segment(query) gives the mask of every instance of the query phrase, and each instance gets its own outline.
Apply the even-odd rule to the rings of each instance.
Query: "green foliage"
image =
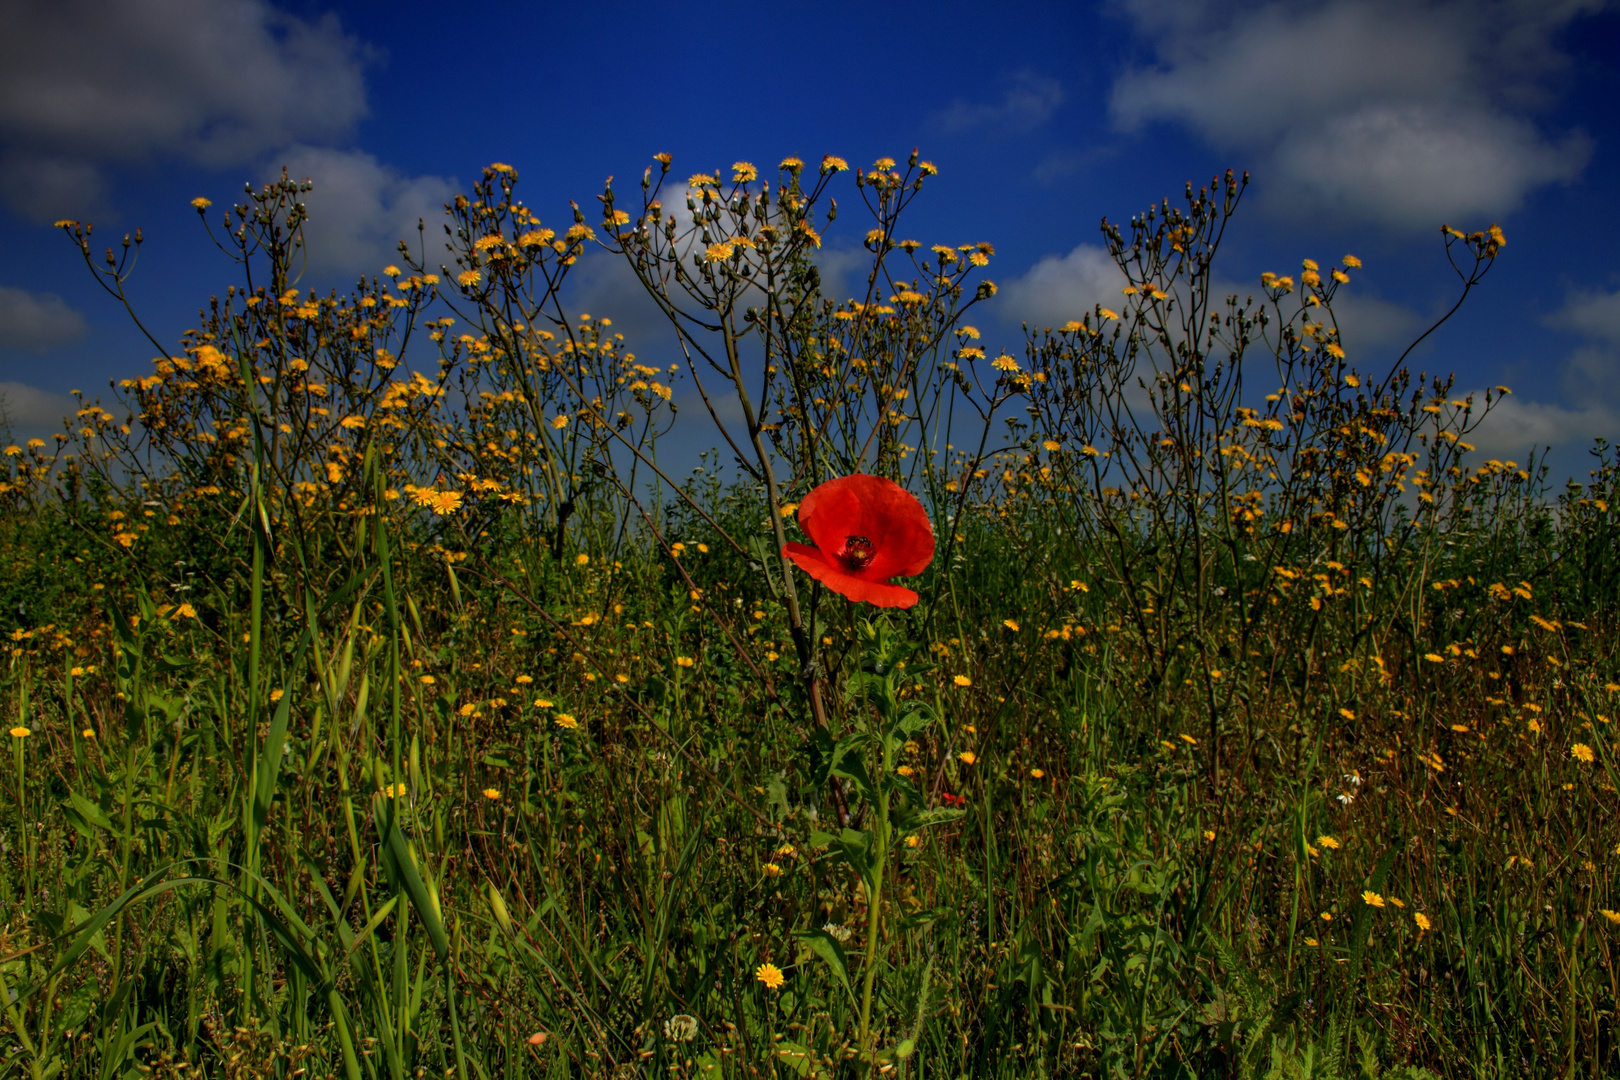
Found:
[[[1210,267],[1242,184],[1230,176],[1105,234],[1134,288],[1122,308],[1031,331],[1024,357],[987,359],[960,318],[995,287],[966,281],[994,252],[985,244],[925,249],[896,230],[932,167],[915,159],[861,173],[872,265],[860,299],[823,298],[814,259],[837,159],[812,177],[792,158],[768,193],[741,162],[731,183],[694,176],[688,216],[649,174],[635,218],[603,194],[602,245],[628,262],[682,332],[691,368],[642,367],[606,320],[565,312],[558,286],[594,234],[581,214],[558,236],[513,198],[514,172],[498,165],[449,210],[457,286],[440,290],[424,253],[345,298],[298,294],[299,184],[282,180],[232,210],[223,239],[253,271],[152,374],[122,387],[129,423],[91,402],[57,441],[8,453],[0,541],[10,768],[0,780],[0,975],[6,994],[0,1077],[316,1077],[1205,1076],[1392,1080],[1615,1070],[1614,721],[1620,700],[1615,628],[1618,463],[1599,442],[1590,481],[1552,496],[1534,463],[1471,462],[1465,437],[1483,410],[1434,380],[1350,369],[1330,312],[1345,269],[1263,279],[1260,303],[1209,297]],[[911,484],[930,508],[940,543],[914,609],[875,614],[805,582],[779,554],[797,500],[822,478],[862,465]],[[682,484],[658,465],[674,374],[741,397],[745,422]],[[1472,289],[1503,244],[1492,231],[1446,239]],[[424,312],[437,299],[454,304],[466,336]]]

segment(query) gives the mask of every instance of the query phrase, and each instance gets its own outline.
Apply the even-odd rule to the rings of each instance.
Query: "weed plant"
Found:
[[[846,163],[785,160],[769,184],[746,162],[678,184],[661,154],[629,201],[606,188],[595,215],[548,227],[515,196],[517,173],[498,163],[446,210],[447,255],[426,238],[345,297],[299,289],[306,184],[286,177],[203,222],[240,273],[180,342],[45,440],[5,448],[0,545],[10,766],[0,786],[0,977],[7,991],[0,1077],[759,1077],[1431,1077],[1612,1075],[1616,1069],[1615,757],[1620,462],[1600,440],[1588,482],[1551,492],[1543,466],[1472,458],[1468,435],[1506,388],[1476,400],[1440,378],[1354,367],[1331,312],[1358,260],[1264,276],[1250,297],[1212,295],[1217,248],[1248,180],[1228,174],[1103,232],[1128,282],[1121,300],[989,357],[970,311],[993,297],[990,243],[925,246],[900,230],[934,168],[914,155],[854,173],[870,267],[854,299],[824,296],[816,260]],[[906,612],[854,605],[807,581],[779,553],[811,488],[857,470],[904,483],[929,509],[939,549]],[[569,310],[562,285],[590,249],[623,259],[670,322],[680,361],[646,364],[607,318]],[[719,451],[678,479],[659,462],[678,390]],[[1464,295],[1480,285],[1506,243],[1497,229],[1443,233]],[[89,224],[61,223],[93,274],[121,302],[141,236],[97,256]]]

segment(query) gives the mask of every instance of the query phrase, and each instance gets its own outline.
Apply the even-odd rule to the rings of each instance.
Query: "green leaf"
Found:
[[[427,931],[436,955],[441,962],[449,955],[448,938],[436,898],[431,894],[416,863],[413,852],[396,818],[398,806],[380,794],[374,798],[374,812],[382,845],[385,869],[396,887],[403,888]]]
[[[795,931],[794,936],[824,962],[832,972],[836,980],[844,989],[850,1000],[851,1006],[856,1006],[856,1000],[849,977],[847,958],[841,943],[824,929],[803,931]]]
[[[96,827],[110,831],[114,830],[114,825],[99,805],[75,791],[70,793],[70,801],[73,808],[83,820]]]
[[[784,1041],[776,1043],[774,1052],[784,1065],[796,1075],[803,1076],[808,1075],[813,1059],[810,1049],[798,1043]]]
[[[922,829],[955,821],[965,816],[966,812],[963,808],[941,808],[907,812],[899,816],[897,823],[904,832],[914,832]]]

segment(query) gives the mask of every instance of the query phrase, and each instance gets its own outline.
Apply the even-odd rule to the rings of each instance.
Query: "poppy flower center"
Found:
[[[876,552],[874,543],[867,537],[851,535],[846,537],[845,543],[837,554],[837,558],[852,572],[857,573],[865,569],[872,560]]]

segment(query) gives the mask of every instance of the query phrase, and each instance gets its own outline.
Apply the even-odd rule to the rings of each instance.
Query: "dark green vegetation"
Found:
[[[963,316],[995,290],[965,282],[989,246],[922,250],[895,230],[929,167],[863,173],[874,272],[860,302],[823,303],[811,256],[828,221],[812,215],[839,162],[758,191],[751,166],[690,182],[695,215],[663,231],[652,177],[633,215],[605,197],[600,231],[683,325],[688,377],[738,402],[734,481],[657,479],[672,372],[640,364],[604,320],[562,315],[555,286],[594,234],[580,222],[558,236],[514,202],[504,166],[449,210],[460,284],[442,293],[461,321],[423,320],[439,281],[421,264],[326,299],[294,289],[298,185],[267,187],[225,221],[251,276],[204,311],[200,329],[106,410],[88,404],[56,446],[18,446],[0,494],[0,582],[8,649],[0,696],[11,722],[0,885],[3,1077],[245,1076],[1084,1076],[1426,1077],[1606,1075],[1616,1070],[1615,756],[1620,535],[1613,452],[1599,444],[1590,483],[1550,494],[1533,466],[1470,460],[1465,439],[1483,408],[1433,380],[1359,375],[1343,356],[1330,302],[1347,269],[1265,280],[1258,301],[1209,297],[1210,262],[1242,188],[1231,178],[1107,234],[1133,286],[1122,307],[1033,335],[1023,356],[985,358]],[[940,544],[914,609],[881,613],[794,580],[775,553],[808,489],[859,466],[906,481],[930,509]],[[1495,232],[1448,236],[1471,289],[1502,247]]]

